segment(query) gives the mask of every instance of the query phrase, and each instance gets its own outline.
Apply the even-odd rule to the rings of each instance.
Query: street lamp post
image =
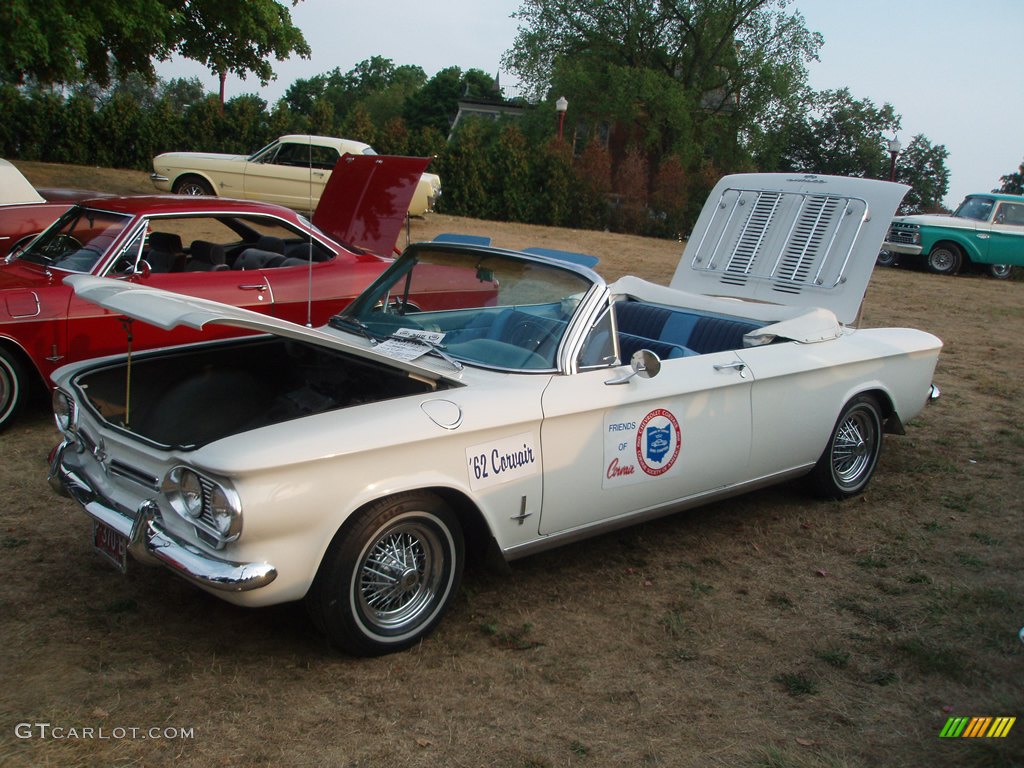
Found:
[[[890,168],[889,181],[895,181],[895,165],[897,156],[901,150],[901,144],[898,139],[894,137],[888,141],[888,150],[890,154]]]
[[[568,101],[563,95],[557,99],[555,104],[558,115],[558,137],[559,141],[563,141],[563,130],[565,117],[568,106]]]

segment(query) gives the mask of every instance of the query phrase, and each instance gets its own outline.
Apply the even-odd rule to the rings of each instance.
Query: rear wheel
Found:
[[[876,468],[882,445],[882,414],[875,399],[867,395],[859,395],[847,403],[839,417],[827,444],[810,477],[816,491],[824,497],[837,499],[846,498],[860,493],[868,484]]]
[[[4,349],[0,349],[0,431],[6,428],[20,409],[25,398],[25,390],[26,380],[24,367],[13,355]]]
[[[209,183],[203,178],[195,176],[185,176],[175,181],[173,189],[174,194],[195,196],[202,195],[213,195],[213,190]]]
[[[1004,264],[990,264],[987,268],[989,275],[997,279],[1007,279],[1011,276],[1013,269],[1012,265]]]
[[[313,619],[335,645],[356,656],[382,655],[415,645],[438,624],[457,592],[463,570],[464,538],[456,517],[443,501],[432,493],[418,492],[385,498],[358,513],[352,524],[344,529],[328,550],[306,602]]]
[[[927,258],[928,269],[933,273],[945,275],[956,275],[960,270],[963,263],[963,254],[960,248],[952,243],[939,243],[933,247]]]

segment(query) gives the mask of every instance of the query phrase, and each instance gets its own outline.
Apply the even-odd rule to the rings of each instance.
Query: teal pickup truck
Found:
[[[968,195],[952,215],[911,215],[894,218],[878,259],[880,265],[893,265],[907,257],[922,258],[930,271],[940,274],[952,275],[968,269],[982,270],[999,279],[1009,278],[1013,266],[1024,266],[1024,196],[992,193]]]

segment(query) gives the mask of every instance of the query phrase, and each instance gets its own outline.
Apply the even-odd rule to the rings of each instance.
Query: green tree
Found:
[[[923,134],[917,134],[911,141],[899,157],[896,166],[896,180],[911,186],[900,207],[900,213],[923,213],[944,211],[943,200],[949,189],[949,172],[944,163],[949,154],[944,145],[933,145]]]
[[[565,95],[583,119],[607,120],[612,124],[614,164],[624,162],[629,146],[641,145],[651,161],[673,152],[686,153],[685,162],[694,167],[710,152],[721,162],[736,164],[741,158],[737,137],[743,125],[760,119],[767,122],[779,103],[788,103],[806,81],[806,63],[815,59],[822,43],[821,35],[808,31],[800,13],[786,11],[792,0],[663,0],[657,3],[638,3],[631,0],[525,0],[515,15],[522,23],[512,49],[503,58],[504,67],[517,74],[537,95]]]
[[[458,112],[458,102],[460,98],[492,98],[496,91],[496,84],[490,76],[480,70],[472,69],[465,73],[458,67],[453,66],[442,70],[406,99],[403,110],[403,116],[410,128],[414,130],[431,126],[443,135],[447,135],[452,121]]]
[[[373,145],[376,140],[376,129],[367,111],[361,104],[357,104],[348,114],[340,127],[340,131],[345,138]]]
[[[524,135],[517,125],[511,122],[500,124],[497,140],[491,143],[488,164],[492,168],[491,187],[488,194],[491,201],[490,216],[502,221],[524,221],[528,216],[536,194],[530,182],[530,149]]]
[[[1023,160],[1017,171],[1000,177],[1001,185],[995,191],[1007,194],[1024,194],[1024,162]]]
[[[575,159],[573,168],[577,186],[575,218],[581,228],[594,229],[604,229],[608,223],[609,195],[612,189],[611,176],[611,158],[606,146],[595,137],[588,142],[582,152]]]
[[[408,129],[401,117],[393,117],[385,122],[377,135],[376,149],[383,154],[404,155],[409,154],[409,144],[410,138]]]
[[[420,67],[409,65],[395,66],[392,60],[381,57],[373,57],[357,64],[353,69],[343,74],[339,68],[310,78],[297,80],[287,90],[284,97],[290,108],[300,114],[311,115],[314,102],[320,99],[330,101],[336,120],[342,123],[357,104],[362,104],[375,122],[381,124],[393,117],[400,116],[406,98],[417,91],[426,81],[426,75]]]
[[[289,9],[276,0],[143,0],[49,0],[45,3],[28,0],[8,0],[0,5],[0,79],[18,84],[30,81],[45,84],[68,84],[90,80],[106,87],[113,79],[137,73],[152,82],[155,78],[153,61],[165,60],[175,54],[201,62],[223,78],[229,71],[243,78],[252,72],[264,85],[275,76],[268,58],[281,60],[295,53],[308,58],[311,52],[300,30],[292,24]]]
[[[887,138],[899,130],[901,119],[889,103],[877,108],[870,99],[857,100],[845,89],[823,91],[815,95],[813,105],[807,120],[789,128],[791,132],[789,148],[781,156],[778,170],[872,178],[889,178],[889,156],[886,150]]]
[[[447,150],[439,160],[437,173],[441,176],[444,186],[441,202],[445,211],[471,217],[483,217],[487,215],[488,191],[492,188],[491,179],[492,170],[487,161],[487,146],[492,139],[493,123],[479,119],[470,119],[460,123],[459,128]]]

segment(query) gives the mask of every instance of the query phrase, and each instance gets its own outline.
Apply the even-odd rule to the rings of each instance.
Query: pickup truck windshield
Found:
[[[994,202],[992,199],[981,197],[967,197],[953,214],[954,217],[962,218],[980,221],[987,221],[990,216]]]

